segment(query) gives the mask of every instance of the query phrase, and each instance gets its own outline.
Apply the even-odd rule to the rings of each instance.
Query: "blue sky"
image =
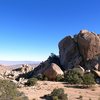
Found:
[[[99,33],[100,33],[100,0],[0,0],[0,60],[30,60],[37,61],[46,60],[50,54],[50,53],[54,52],[52,53],[58,54],[59,50],[58,49],[58,42],[67,35],[73,35],[77,33],[82,29],[87,29],[94,32]]]

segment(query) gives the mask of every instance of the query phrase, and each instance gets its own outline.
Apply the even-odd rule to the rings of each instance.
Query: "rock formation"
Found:
[[[59,57],[57,57],[54,55],[50,57],[46,61],[41,63],[39,66],[34,69],[33,74],[34,75],[43,74],[45,71],[45,75],[49,77],[51,80],[51,76],[52,77],[56,76],[58,72],[57,73],[55,69],[55,65],[52,65],[52,63],[58,64],[56,66],[58,67],[63,70],[66,70],[74,68],[77,66],[82,66],[80,67],[83,71],[83,73],[85,68],[85,72],[86,71],[90,70],[88,71],[95,70],[100,71],[100,35],[98,34],[96,34],[92,32],[90,32],[86,30],[81,30],[80,32],[72,37],[71,36],[67,36],[59,42],[58,46],[59,48]],[[56,72],[56,74],[54,73]]]
[[[68,36],[66,37],[59,42],[59,50],[60,62],[63,68],[66,69],[71,69],[75,66],[79,64],[81,64],[79,63],[83,60],[82,59],[79,52],[77,45],[77,44],[71,36]]]
[[[80,53],[83,57],[85,61],[93,59],[95,56],[100,54],[100,39],[98,35],[92,32],[81,30],[83,31],[79,31],[81,32],[79,33],[77,38],[78,42],[79,49]]]
[[[30,65],[26,64],[22,64],[20,68],[15,69],[12,71],[18,71],[23,73],[27,73],[33,70],[33,69]]]
[[[71,69],[75,67],[77,65],[82,65],[83,68],[92,70],[93,69],[100,70],[100,59],[99,61],[100,56],[99,58],[100,52],[100,35],[98,35],[92,32],[90,32],[86,30],[82,30],[78,33],[80,34],[75,35],[73,38],[70,36],[65,37],[64,39],[59,42],[59,48],[60,62],[62,66],[65,70],[67,69]]]
[[[2,71],[4,73],[0,73],[0,78],[3,79],[7,78],[8,79],[12,81],[17,84],[18,84],[19,87],[22,86],[20,87],[24,86],[25,82],[27,82],[28,77],[29,78],[35,76],[39,76],[37,75],[41,74],[45,76],[50,80],[55,80],[58,75],[62,75],[65,73],[62,71],[65,71],[69,69],[77,70],[81,72],[83,75],[86,72],[91,72],[91,71],[95,73],[99,78],[100,76],[100,35],[92,32],[90,32],[86,30],[82,30],[76,35],[73,36],[75,37],[67,36],[59,42],[58,47],[59,45],[59,56],[57,56],[53,54],[45,61],[43,62],[37,67],[33,70],[34,69],[30,66],[26,64],[21,66],[22,67],[12,70],[7,70],[9,71],[2,70],[3,67],[0,67]],[[27,79],[26,78],[27,76]]]

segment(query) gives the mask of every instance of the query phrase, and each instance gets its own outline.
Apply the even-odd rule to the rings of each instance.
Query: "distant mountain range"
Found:
[[[14,65],[29,64],[31,65],[35,64],[34,65],[36,64],[37,65],[41,62],[39,61],[6,61],[0,60],[0,64],[9,66]]]

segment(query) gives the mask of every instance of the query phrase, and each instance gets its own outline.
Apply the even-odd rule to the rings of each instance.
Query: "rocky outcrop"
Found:
[[[33,72],[33,76],[38,76],[39,74],[43,74],[43,73],[50,65],[47,59],[46,61],[41,63],[35,68],[34,68]]]
[[[97,69],[95,70],[100,70],[100,35],[98,34],[96,34],[92,32],[90,32],[86,30],[82,30],[78,33],[80,34],[74,35],[73,39],[71,36],[68,36],[64,38],[64,39],[59,42],[59,52],[60,62],[62,66],[65,70],[67,69],[71,69],[75,67],[76,65],[80,65],[86,69],[88,70]]]
[[[79,31],[81,32],[79,33],[77,38],[78,42],[79,50],[85,61],[88,60],[90,60],[94,58],[95,56],[100,54],[100,39],[98,35],[92,32],[90,32],[86,30],[81,30],[83,31]]]
[[[33,69],[30,65],[26,64],[24,64],[19,68],[12,70],[14,71],[18,71],[23,73],[27,73],[33,70]]]
[[[55,71],[56,72],[52,64],[53,63],[61,61],[59,62],[61,63],[56,63],[62,70],[66,70],[74,68],[77,66],[81,66],[77,69],[81,68],[79,69],[84,72],[84,70],[90,70],[88,71],[95,70],[100,71],[100,35],[98,34],[96,34],[92,32],[90,32],[86,30],[82,30],[79,32],[80,33],[73,36],[74,37],[68,36],[67,36],[59,42],[58,46],[59,48],[59,58],[55,59],[48,59],[44,62],[40,64],[37,68],[34,69],[33,73],[34,75],[43,74],[45,71],[45,75],[49,77],[51,80],[54,76],[56,77]],[[54,73],[55,75],[51,74]],[[48,57],[51,58],[53,57]]]
[[[59,42],[59,48],[60,62],[63,68],[66,69],[70,69],[77,65],[79,65],[82,60],[82,56],[81,58],[77,45],[77,44],[71,36],[68,36],[66,37]]]
[[[60,64],[59,56],[56,55],[52,53],[51,54],[46,61],[42,62],[35,68],[34,67],[33,75],[35,76],[39,76],[37,75],[43,74],[44,71],[53,63],[54,63],[61,67]]]
[[[55,80],[58,75],[63,75],[64,74],[62,70],[61,70],[59,66],[54,63],[52,63],[51,66],[50,66],[43,72],[43,76],[44,75],[50,80]]]

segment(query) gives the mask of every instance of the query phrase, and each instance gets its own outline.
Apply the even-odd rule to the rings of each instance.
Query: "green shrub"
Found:
[[[38,81],[37,78],[31,78],[27,81],[26,85],[30,86],[34,86],[37,82]]]
[[[56,78],[56,80],[57,82],[62,81],[64,80],[64,76],[62,75],[58,75]]]
[[[43,79],[43,80],[48,81],[49,80],[45,75]]]
[[[68,95],[67,94],[63,94],[59,96],[58,95],[59,100],[68,100],[68,96],[67,98]]]
[[[60,88],[59,89],[55,89],[51,92],[51,96],[53,100],[68,100],[67,94],[64,93],[64,89]]]
[[[39,80],[43,80],[48,81],[48,79],[45,75],[41,74],[39,74],[36,78]]]
[[[44,76],[42,74],[38,74],[38,76],[36,78],[39,80],[43,80]]]
[[[58,97],[59,96],[53,96],[52,99],[55,100],[59,100]]]
[[[82,82],[82,77],[80,73],[74,70],[68,70],[64,75],[64,80],[69,83],[72,84],[81,84]]]
[[[17,92],[17,88],[15,84],[14,83],[7,80],[0,80],[0,100],[28,100],[28,99],[24,94],[19,92],[18,90]]]
[[[51,95],[54,96],[58,96],[62,94],[64,94],[64,89],[60,88],[58,89],[54,89],[52,93],[51,91]]]
[[[95,79],[93,74],[91,73],[86,73],[85,75],[84,73],[83,80],[83,84],[89,87],[89,86],[93,86],[91,85],[95,84]]]
[[[83,69],[76,67],[71,70],[73,70],[80,74],[82,77],[84,75],[84,71],[81,70]]]

